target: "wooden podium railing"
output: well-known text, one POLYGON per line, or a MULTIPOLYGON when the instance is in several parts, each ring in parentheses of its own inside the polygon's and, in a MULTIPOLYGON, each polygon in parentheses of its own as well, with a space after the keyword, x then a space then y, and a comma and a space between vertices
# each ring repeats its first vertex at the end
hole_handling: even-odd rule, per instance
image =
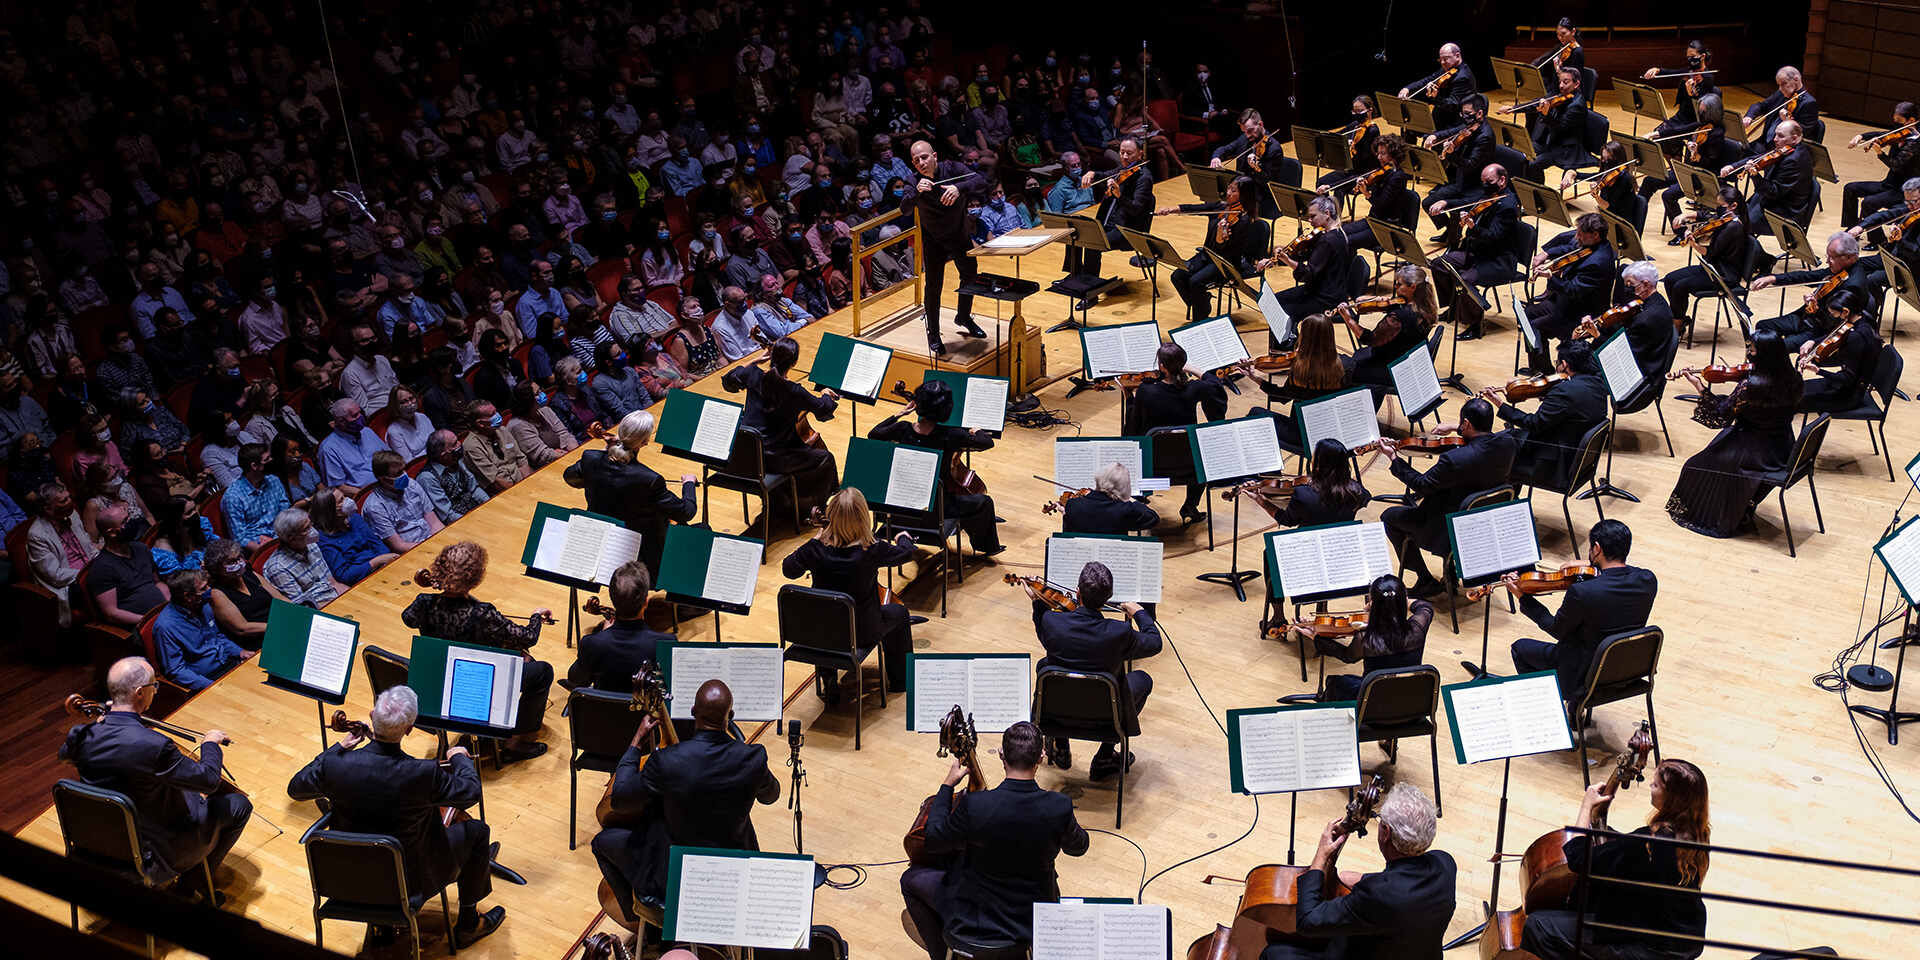
POLYGON ((862 244, 862 235, 904 216, 904 207, 896 209, 851 227, 851 300, 853 337, 859 338, 863 331, 862 309, 865 303, 890 295, 906 284, 911 283, 914 291, 913 304, 918 305, 923 303, 924 292, 923 283, 924 264, 921 244, 916 242, 921 234, 917 222, 893 236, 870 246, 862 244), (912 251, 912 274, 910 279, 891 285, 868 296, 864 294, 864 257, 902 242, 908 242, 912 251))

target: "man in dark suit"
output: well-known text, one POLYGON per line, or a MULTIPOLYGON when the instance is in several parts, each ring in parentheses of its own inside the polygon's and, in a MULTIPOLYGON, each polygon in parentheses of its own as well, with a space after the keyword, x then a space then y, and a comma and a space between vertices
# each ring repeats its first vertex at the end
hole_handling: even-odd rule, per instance
MULTIPOLYGON (((1911 272, 1920 274, 1920 229, 1902 229, 1901 224, 1920 211, 1920 175, 1902 183, 1902 202, 1882 209, 1866 216, 1849 230, 1858 238, 1874 228, 1881 230, 1879 247, 1904 263, 1911 272)), ((1892 269, 1886 262, 1886 254, 1882 253, 1861 259, 1861 265, 1868 272, 1867 283, 1876 289, 1886 286, 1892 269)))
MULTIPOLYGON (((1448 215, 1459 218, 1461 232, 1453 248, 1439 257, 1450 269, 1436 268, 1433 274, 1436 294, 1443 310, 1442 322, 1459 322, 1458 340, 1471 340, 1480 337, 1481 323, 1488 305, 1472 287, 1482 281, 1498 283, 1511 275, 1519 258, 1521 238, 1518 200, 1509 187, 1507 171, 1498 163, 1489 163, 1480 173, 1480 198, 1493 201, 1483 210, 1469 219, 1468 210, 1448 215), (1456 272, 1468 286, 1461 290, 1453 278, 1456 272), (1456 306, 1460 312, 1457 318, 1452 315, 1456 306)), ((1464 198, 1455 205, 1467 206, 1474 201, 1464 198)))
MULTIPOLYGON (((975 259, 967 253, 973 245, 968 236, 968 203, 984 200, 988 185, 987 177, 957 162, 939 160, 931 143, 923 140, 914 142, 909 151, 916 178, 908 187, 913 211, 922 232, 925 292, 924 300, 929 351, 936 356, 946 353, 937 316, 947 263, 953 263, 961 286, 973 280, 976 274, 975 259)), ((972 294, 958 293, 953 323, 968 337, 983 338, 987 335, 971 316, 972 294)))
POLYGON ((1603 312, 1611 303, 1611 293, 1616 272, 1616 253, 1607 238, 1605 223, 1597 213, 1583 213, 1575 222, 1575 229, 1556 236, 1534 257, 1531 266, 1534 276, 1546 276, 1545 294, 1526 302, 1525 311, 1538 339, 1528 350, 1529 369, 1537 373, 1549 369, 1548 340, 1568 338, 1579 319, 1603 312), (1585 251, 1577 262, 1550 273, 1547 269, 1556 259, 1585 251))
MULTIPOLYGON (((1893 110, 1893 130, 1905 128, 1906 132, 1892 143, 1874 148, 1873 153, 1888 169, 1880 180, 1847 182, 1844 186, 1841 219, 1842 227, 1850 228, 1856 225, 1863 215, 1871 214, 1881 209, 1900 206, 1905 182, 1920 174, 1920 127, 1913 126, 1920 118, 1920 107, 1911 101, 1902 101, 1893 110)), ((1854 136, 1848 143, 1849 147, 1859 146, 1866 140, 1892 131, 1865 131, 1854 136)))
POLYGON ((1159 520, 1158 514, 1149 506, 1131 498, 1132 482, 1128 466, 1117 462, 1107 464, 1097 469, 1093 478, 1094 490, 1066 502, 1063 509, 1062 532, 1072 534, 1126 535, 1155 527, 1159 520))
POLYGON ((1254 196, 1242 198, 1249 210, 1258 210, 1261 218, 1270 220, 1278 215, 1277 204, 1268 185, 1275 182, 1299 188, 1303 178, 1303 169, 1299 160, 1285 156, 1283 149, 1287 141, 1277 131, 1270 135, 1258 110, 1249 107, 1241 112, 1238 119, 1241 136, 1216 148, 1211 154, 1210 167, 1214 169, 1230 168, 1254 181, 1254 196))
POLYGON ((1776 135, 1781 126, 1790 122, 1803 129, 1814 123, 1819 117, 1819 109, 1814 97, 1805 89, 1803 76, 1797 68, 1783 65, 1775 74, 1776 92, 1747 108, 1743 115, 1743 122, 1750 123, 1757 117, 1767 116, 1766 124, 1757 131, 1750 145, 1750 153, 1763 153, 1777 145, 1776 135), (1786 109, 1779 109, 1790 101, 1792 105, 1786 109))
POLYGON ((1421 145, 1438 150, 1445 142, 1470 129, 1465 141, 1442 157, 1450 181, 1437 187, 1424 198, 1423 205, 1435 226, 1444 231, 1437 241, 1450 244, 1459 237, 1460 219, 1458 214, 1446 215, 1441 210, 1483 197, 1484 171, 1497 160, 1492 128, 1486 121, 1488 106, 1485 96, 1475 93, 1461 104, 1458 125, 1440 129, 1424 138, 1421 145))
POLYGON ((624 564, 616 570, 609 584, 613 613, 611 618, 580 638, 577 659, 568 672, 565 683, 571 688, 589 686, 595 689, 624 694, 633 690, 633 676, 646 666, 657 662, 657 644, 675 639, 669 635, 647 628, 643 616, 651 581, 644 564, 636 560, 624 564))
POLYGON ((1851 292, 1856 309, 1869 314, 1876 314, 1878 289, 1872 285, 1871 271, 1860 263, 1860 246, 1858 238, 1849 231, 1838 231, 1831 236, 1826 246, 1826 263, 1821 268, 1762 275, 1751 282, 1751 289, 1756 292, 1775 286, 1809 284, 1797 305, 1790 296, 1787 304, 1795 308, 1780 316, 1761 320, 1755 325, 1757 329, 1771 329, 1781 334, 1789 350, 1797 353, 1804 344, 1818 339, 1815 324, 1816 319, 1827 312, 1830 301, 1842 291, 1851 292), (1831 289, 1826 289, 1828 281, 1837 278, 1837 284, 1831 289))
POLYGON ((1420 550, 1425 549, 1445 557, 1450 551, 1446 515, 1456 510, 1468 495, 1509 482, 1518 443, 1508 432, 1493 433, 1494 405, 1480 397, 1462 404, 1460 422, 1452 428, 1468 441, 1464 446, 1448 449, 1423 473, 1411 467, 1391 444, 1386 444, 1392 474, 1408 486, 1412 494, 1420 499, 1417 505, 1391 507, 1381 516, 1390 542, 1405 567, 1416 573, 1408 592, 1421 599, 1439 594, 1444 584, 1429 573, 1420 550))
POLYGON ((1528 638, 1515 640, 1510 650, 1517 674, 1554 669, 1562 698, 1571 699, 1584 689, 1593 657, 1604 637, 1646 626, 1657 591, 1657 579, 1651 571, 1626 564, 1632 540, 1630 529, 1619 520, 1610 519, 1597 522, 1589 531, 1589 563, 1600 571, 1597 577, 1571 585, 1557 612, 1550 612, 1537 598, 1519 592, 1517 574, 1508 574, 1502 581, 1519 600, 1520 610, 1558 642, 1550 643, 1528 638))
POLYGON ((1309 870, 1299 880, 1296 933, 1310 942, 1273 943, 1260 954, 1260 960, 1437 960, 1455 905, 1456 864, 1447 852, 1432 849, 1437 813, 1431 800, 1411 784, 1396 784, 1378 807, 1376 830, 1378 845, 1386 864, 1382 871, 1364 876, 1345 896, 1331 896, 1337 885, 1337 860, 1349 835, 1339 832, 1339 818, 1325 828, 1309 870))
MULTIPOLYGON (((463 745, 450 748, 444 765, 433 759, 408 756, 400 744, 418 717, 418 699, 413 690, 403 685, 387 688, 377 696, 368 720, 373 741, 361 750, 362 738, 354 735, 326 749, 291 778, 287 790, 293 800, 326 800, 330 805, 329 830, 393 836, 400 843, 408 891, 415 896, 431 896, 451 880, 456 881, 460 904, 454 935, 457 945, 466 948, 500 927, 507 911, 498 905, 481 914, 479 904, 491 891, 489 865, 493 855, 488 825, 477 818, 442 826, 441 807, 465 808, 480 801, 482 786, 470 754, 463 745)), ((374 941, 391 939, 394 931, 375 928, 374 941)))
POLYGON ((1180 110, 1183 115, 1203 120, 1210 131, 1224 138, 1234 130, 1234 115, 1218 97, 1210 82, 1212 75, 1207 63, 1196 63, 1193 81, 1181 95, 1180 110))
POLYGON ((650 443, 656 425, 652 413, 634 410, 623 418, 616 429, 614 441, 606 451, 588 451, 564 472, 563 478, 569 486, 584 489, 587 510, 618 518, 630 529, 642 535, 640 560, 646 567, 650 582, 657 581, 666 531, 672 522, 688 522, 699 512, 695 493, 697 478, 691 473, 681 475, 682 492, 676 496, 659 473, 638 461, 638 453, 650 443))
POLYGON ((1478 94, 1476 81, 1469 66, 1464 63, 1461 49, 1456 43, 1446 43, 1439 48, 1437 57, 1439 69, 1403 88, 1397 94, 1400 99, 1415 97, 1432 102, 1436 125, 1442 127, 1452 124, 1457 117, 1464 121, 1462 105, 1478 94))
MULTIPOLYGON (((1150 231, 1155 208, 1152 169, 1138 140, 1123 137, 1118 143, 1119 168, 1103 176, 1099 185, 1093 184, 1097 176, 1090 170, 1082 175, 1082 189, 1092 189, 1098 198, 1097 219, 1105 230, 1109 248, 1118 251, 1131 249, 1120 227, 1142 232, 1150 231)), ((1099 277, 1102 251, 1086 250, 1082 257, 1081 272, 1088 277, 1099 277)))
POLYGON ((635 894, 658 901, 665 893, 669 847, 679 845, 755 851, 759 849, 751 818, 753 803, 771 804, 779 799, 781 786, 768 767, 766 746, 735 741, 727 729, 734 709, 731 692, 720 679, 703 682, 695 696, 693 737, 644 753, 641 746, 652 741, 654 717, 643 717, 615 772, 612 801, 616 813, 644 816, 644 825, 638 829, 606 828, 595 837, 592 846, 603 876, 624 908, 631 909, 635 894))
MULTIPOLYGON (((1589 340, 1566 340, 1560 344, 1556 372, 1569 378, 1550 387, 1533 412, 1521 411, 1510 402, 1502 402, 1497 411, 1498 418, 1516 428, 1521 438, 1512 469, 1512 481, 1563 490, 1577 463, 1579 444, 1588 431, 1608 418, 1608 394, 1589 340)), ((1501 387, 1487 387, 1482 393, 1491 401, 1505 396, 1501 387)))
MULTIPOLYGON (((1747 208, 1747 221, 1755 231, 1766 231, 1765 211, 1771 211, 1804 227, 1810 223, 1817 199, 1817 185, 1814 172, 1812 151, 1803 142, 1803 127, 1795 121, 1784 121, 1774 129, 1771 142, 1774 148, 1788 150, 1785 156, 1766 167, 1757 184, 1750 184, 1751 193, 1747 208)), ((1748 160, 1723 166, 1718 175, 1723 179, 1731 179, 1748 160)))
MULTIPOLYGON (((1196 407, 1208 422, 1224 419, 1228 406, 1225 384, 1214 371, 1207 371, 1195 376, 1188 374, 1186 350, 1173 341, 1160 345, 1156 354, 1158 378, 1146 380, 1132 391, 1132 403, 1124 404, 1123 429, 1126 436, 1145 436, 1155 428, 1190 425, 1197 422, 1196 407)), ((1180 514, 1184 526, 1203 521, 1207 516, 1197 508, 1205 491, 1204 483, 1187 483, 1180 514)))
POLYGON ((1032 904, 1060 899, 1054 864, 1060 853, 1081 857, 1089 847, 1089 835, 1075 820, 1072 801, 1061 793, 1040 789, 1034 777, 1042 755, 1041 735, 1033 722, 1019 721, 1003 732, 1000 755, 1005 775, 998 787, 954 796, 954 788, 967 773, 962 759, 956 756, 940 790, 929 805, 924 837, 928 854, 953 854, 957 859, 950 869, 920 865, 907 868, 900 880, 910 934, 933 960, 945 960, 947 935, 975 944, 1030 944, 1032 904))
POLYGON ((214 872, 239 838, 252 810, 249 800, 238 792, 215 792, 221 785, 223 731, 209 729, 202 739, 197 762, 165 735, 144 726, 139 718, 152 704, 157 687, 153 666, 142 657, 128 657, 114 663, 108 673, 109 710, 101 720, 72 727, 59 751, 59 758, 76 765, 81 781, 123 794, 131 801, 142 843, 142 860, 149 875, 162 882, 184 875, 203 861, 214 872))
POLYGON ((1563 65, 1557 72, 1556 93, 1571 98, 1549 108, 1541 117, 1532 138, 1537 157, 1529 164, 1526 179, 1545 183, 1545 171, 1550 168, 1571 169, 1591 163, 1592 155, 1586 146, 1586 130, 1589 107, 1581 91, 1582 79, 1578 68, 1563 65))
MULTIPOLYGON (((1158 655, 1163 642, 1153 618, 1139 603, 1120 603, 1123 619, 1107 620, 1100 611, 1113 594, 1112 571, 1097 560, 1082 567, 1077 584, 1078 607, 1070 612, 1053 611, 1027 586, 1032 601, 1035 630, 1046 654, 1035 667, 1038 672, 1053 667, 1112 676, 1123 691, 1122 719, 1131 733, 1137 735, 1137 716, 1152 688, 1152 677, 1142 670, 1127 670, 1129 661, 1158 655)), ((1135 758, 1131 753, 1120 758, 1114 742, 1105 742, 1090 763, 1090 778, 1101 780, 1122 772, 1122 762, 1130 768, 1135 758)), ((1069 747, 1063 738, 1048 746, 1051 762, 1063 769, 1071 767, 1069 747)))

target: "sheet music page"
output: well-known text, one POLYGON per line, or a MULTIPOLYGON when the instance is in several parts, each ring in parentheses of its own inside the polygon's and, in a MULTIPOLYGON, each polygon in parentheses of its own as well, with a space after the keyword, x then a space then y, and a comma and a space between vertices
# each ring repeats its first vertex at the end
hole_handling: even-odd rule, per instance
POLYGON ((1273 291, 1262 279, 1258 304, 1271 333, 1279 343, 1285 344, 1292 336, 1293 321, 1278 301, 1273 291))
POLYGON ((743 906, 743 945, 776 949, 804 949, 811 935, 814 884, 814 866, 812 861, 781 858, 753 858, 750 862, 743 906))
POLYGON ((670 717, 677 719, 691 719, 694 700, 699 687, 708 680, 719 679, 726 683, 729 664, 728 649, 706 644, 677 644, 673 645, 668 672, 668 688, 670 696, 670 717))
POLYGON ((1909 596, 1920 595, 1920 523, 1908 522, 1877 547, 1876 551, 1885 567, 1909 596))
POLYGON ((1525 344, 1529 350, 1538 349, 1539 339, 1534 327, 1523 306, 1519 301, 1514 301, 1511 306, 1523 335, 1525 344))
POLYGON ((890 351, 865 343, 855 342, 851 348, 842 382, 841 392, 860 397, 873 397, 877 395, 891 356, 890 351))
POLYGON ((931 508, 933 487, 940 463, 940 453, 933 451, 895 446, 891 460, 885 504, 918 510, 931 508))
POLYGON ((1541 560, 1530 502, 1520 501, 1512 505, 1488 512, 1498 542, 1502 565, 1506 567, 1531 567, 1541 560))
POLYGON ((303 663, 299 679, 302 684, 324 690, 336 695, 344 694, 356 645, 357 627, 355 623, 315 614, 311 617, 303 663))
POLYGON ((1540 557, 1529 501, 1520 501, 1449 520, 1452 524, 1459 553, 1460 571, 1463 579, 1470 580, 1500 571, 1528 568, 1539 562, 1540 557))
POLYGON ((912 661, 913 733, 938 733, 941 721, 954 705, 966 708, 968 700, 969 659, 916 657, 912 661))
POLYGON ((750 862, 742 858, 695 856, 684 856, 681 861, 680 884, 674 895, 676 939, 713 944, 733 944, 740 941, 749 905, 744 902, 750 862))
POLYGON ((1249 793, 1282 792, 1293 789, 1300 779, 1297 720, 1282 712, 1253 713, 1238 716, 1238 743, 1242 772, 1242 784, 1249 793))
POLYGON ((1617 335, 1609 340, 1601 349, 1598 357, 1609 391, 1616 402, 1639 387, 1644 378, 1633 353, 1627 337, 1617 335))
POLYGON ((1170 913, 1167 907, 1160 905, 1126 904, 1096 904, 1099 911, 1099 960, 1169 960, 1169 941, 1170 913))
POLYGON ((1230 316, 1221 316, 1173 332, 1170 337, 1187 352, 1189 368, 1204 372, 1218 369, 1249 358, 1249 353, 1234 327, 1230 316))
POLYGON ((642 543, 642 533, 618 525, 608 524, 597 565, 597 570, 591 581, 601 584, 610 584, 618 567, 638 559, 642 543))
POLYGON ((1009 381, 996 378, 976 378, 967 379, 961 410, 960 425, 967 429, 997 432, 1004 429, 1009 386, 1009 381))
MULTIPOLYGON (((1031 663, 1029 657, 982 657, 964 661, 968 667, 966 709, 973 717, 978 733, 1001 732, 1015 723, 1029 719, 1031 706, 1031 663)), ((938 730, 938 715, 934 720, 934 730, 938 730)), ((939 709, 943 714, 951 705, 939 709)))
POLYGON ((1160 603, 1164 544, 1160 541, 1117 540, 1069 535, 1056 535, 1049 538, 1046 555, 1046 579, 1057 585, 1076 585, 1081 571, 1088 562, 1100 561, 1110 569, 1113 581, 1112 602, 1160 603))
POLYGON ((1089 377, 1095 379, 1110 377, 1133 371, 1128 365, 1125 345, 1117 330, 1090 327, 1082 330, 1082 341, 1085 354, 1084 365, 1089 377))
MULTIPOLYGON (((1069 589, 1074 589, 1080 573, 1086 564, 1095 559, 1095 541, 1091 539, 1061 535, 1048 537, 1045 552, 1045 578, 1049 583, 1069 589)), ((1118 578, 1116 573, 1116 588, 1118 578)))
POLYGON ((1282 585, 1288 596, 1308 596, 1327 592, 1335 588, 1326 569, 1325 552, 1322 545, 1326 531, 1284 531, 1270 535, 1277 571, 1282 585))
POLYGON ((1202 425, 1193 429, 1203 474, 1208 481, 1221 480, 1245 476, 1257 472, 1249 467, 1246 454, 1236 430, 1232 426, 1218 427, 1202 425))
POLYGON ((1466 685, 1448 688, 1453 710, 1451 719, 1465 762, 1472 763, 1567 749, 1572 743, 1555 677, 1547 675, 1492 684, 1466 685))
POLYGON ((784 660, 781 648, 774 646, 730 647, 722 648, 724 668, 721 678, 727 685, 733 696, 736 719, 743 721, 777 721, 782 717, 784 660))
POLYGON ((1143 472, 1142 449, 1138 442, 1113 440, 1103 441, 1056 438, 1054 445, 1054 479, 1058 484, 1056 492, 1091 488, 1098 469, 1110 463, 1122 463, 1128 468, 1134 494, 1138 495, 1143 472))
POLYGON ((680 883, 675 895, 674 938, 690 942, 789 950, 803 944, 811 929, 814 863, 810 860, 689 855, 681 857, 680 883))
POLYGON ((1298 710, 1299 717, 1298 734, 1300 740, 1302 789, 1311 789, 1355 785, 1360 782, 1355 715, 1352 708, 1298 710))
POLYGON ((575 579, 600 582, 596 579, 607 534, 614 525, 590 517, 575 515, 569 519, 560 567, 556 572, 575 579))
POLYGON ((1419 349, 1411 352, 1389 368, 1403 410, 1422 410, 1442 395, 1442 389, 1431 356, 1425 349, 1419 349))
POLYGON ((1914 460, 1910 461, 1905 468, 1910 480, 1917 490, 1920 490, 1920 456, 1916 456, 1914 460))
POLYGON ((1034 902, 1032 906, 1032 960, 1102 960, 1099 914, 1095 904, 1034 902))
POLYGON ((1372 405, 1371 394, 1364 389, 1311 402, 1296 404, 1295 413, 1306 434, 1306 446, 1309 452, 1319 439, 1330 438, 1337 439, 1351 451, 1365 444, 1379 439, 1378 419, 1372 405))
POLYGON ((690 450, 702 456, 723 460, 729 456, 742 409, 727 403, 708 400, 702 404, 690 450))
POLYGON ((1157 326, 1153 324, 1133 324, 1121 328, 1121 337, 1128 372, 1141 372, 1153 370, 1157 364, 1157 352, 1161 343, 1157 326))
POLYGON ((1477 687, 1465 686, 1453 689, 1450 694, 1453 707, 1451 722, 1466 764, 1517 755, 1513 749, 1513 731, 1505 712, 1505 701, 1498 689, 1505 684, 1477 687))
POLYGON ((1398 565, 1397 558, 1393 555, 1383 522, 1374 521, 1362 524, 1359 535, 1361 551, 1365 559, 1368 583, 1379 576, 1395 572, 1398 565))
POLYGON ((1360 528, 1356 526, 1345 526, 1321 531, 1317 537, 1327 586, 1331 590, 1348 589, 1371 582, 1365 555, 1361 549, 1360 528))
POLYGON ((1462 579, 1473 579, 1502 568, 1497 535, 1487 513, 1477 513, 1468 516, 1449 519, 1462 579))
POLYGON ((988 239, 983 245, 989 248, 1000 249, 1019 249, 1030 245, 1037 239, 1030 235, 1019 235, 1008 234, 988 239))
POLYGON ((1243 786, 1253 793, 1283 792, 1355 785, 1359 782, 1358 752, 1354 735, 1355 725, 1353 708, 1313 709, 1239 715, 1243 786))
POLYGON ((746 606, 751 604, 764 546, 756 541, 715 536, 712 541, 702 597, 716 602, 746 606))
POLYGON ((1270 473, 1282 471, 1283 465, 1277 434, 1277 421, 1268 417, 1242 419, 1234 429, 1243 452, 1243 464, 1248 473, 1270 473))
POLYGON ((533 566, 537 569, 555 573, 563 573, 563 559, 569 539, 569 518, 548 516, 544 519, 536 545, 536 551, 533 566))

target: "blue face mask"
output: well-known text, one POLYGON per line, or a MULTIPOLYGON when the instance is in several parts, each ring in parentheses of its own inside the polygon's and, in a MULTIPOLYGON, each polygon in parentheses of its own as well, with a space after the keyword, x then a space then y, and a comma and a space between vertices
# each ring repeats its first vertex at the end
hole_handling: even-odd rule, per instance
POLYGON ((600 216, 603 221, 612 221, 617 219, 618 214, 616 210, 605 210, 607 211, 602 211, 600 216))
POLYGON ((503 418, 501 414, 497 412, 490 417, 488 423, 491 428, 499 428, 503 422, 503 418))
POLYGON ((410 479, 408 475, 403 473, 393 478, 393 487, 396 492, 403 492, 407 489, 410 479))
MULTIPOLYGON (((622 353, 616 353, 611 358, 613 363, 617 366, 625 363, 627 358, 626 354, 622 353)), ((583 372, 582 377, 584 378, 585 374, 583 372)))
POLYGON ((226 368, 224 372, 226 376, 236 378, 240 376, 241 370, 237 365, 232 367, 226 368))
POLYGON ((543 405, 548 402, 548 394, 543 391, 536 393, 536 403, 543 405))
POLYGON ((666 230, 659 230, 656 234, 658 240, 665 242, 671 239, 670 231, 666 230))
POLYGON ((587 384, 589 379, 589 374, 584 370, 576 375, 576 382, 583 385, 587 384))
POLYGON ((749 218, 753 216, 755 208, 751 205, 747 205, 742 208, 742 217, 749 218))

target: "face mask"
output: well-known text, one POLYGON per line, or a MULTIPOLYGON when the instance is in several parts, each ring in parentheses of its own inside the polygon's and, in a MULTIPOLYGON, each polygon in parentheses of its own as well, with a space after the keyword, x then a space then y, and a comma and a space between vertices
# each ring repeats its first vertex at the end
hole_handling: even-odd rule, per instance
POLYGON ((862 209, 870 209, 873 205, 873 200, 869 198, 860 199, 858 206, 862 209))
POLYGON ((416 295, 412 293, 399 294, 397 298, 401 304, 410 306, 416 300, 416 295))
POLYGON ((244 561, 234 561, 223 566, 223 570, 229 575, 238 577, 245 569, 246 565, 244 561))
POLYGON ((96 431, 94 435, 97 441, 104 444, 111 441, 111 433, 106 430, 96 431))
POLYGON ((466 171, 461 173, 460 178, 463 183, 470 184, 474 183, 477 179, 475 173, 471 171, 466 171))
POLYGON ((664 242, 670 241, 671 237, 670 231, 665 229, 656 231, 657 240, 664 242))
POLYGON ((234 366, 225 369, 224 372, 227 377, 238 378, 241 372, 239 366, 234 366))
POLYGON ((410 478, 403 472, 392 479, 392 485, 395 492, 403 492, 407 489, 410 478))
POLYGON ((588 373, 583 370, 576 375, 576 383, 583 385, 587 384, 589 377, 588 373))
POLYGON ((543 391, 536 393, 536 402, 541 405, 545 405, 548 401, 548 394, 543 391))
POLYGON ((969 215, 977 216, 981 212, 982 208, 978 206, 969 206, 967 211, 969 215))
POLYGON ((831 179, 828 177, 815 177, 815 183, 818 187, 825 188, 831 185, 831 179))
POLYGON ((1057 66, 1057 58, 1051 56, 1044 58, 1044 65, 1048 68, 1053 68, 1057 66))
POLYGON ((268 299, 271 300, 276 296, 277 288, 273 286, 269 285, 262 290, 262 294, 268 299))
POLYGON ((490 417, 487 425, 492 428, 499 428, 503 422, 503 418, 501 414, 497 412, 490 417))
POLYGON ((897 187, 892 190, 892 195, 896 198, 902 198, 905 196, 906 192, 904 187, 897 187))
POLYGON ((117 528, 106 532, 105 539, 114 543, 127 543, 133 539, 132 531, 129 525, 124 524, 117 528))
POLYGON ((496 314, 504 315, 506 311, 504 301, 498 300, 492 300, 489 304, 491 311, 496 314))
MULTIPOLYGON (((752 217, 754 212, 754 207, 751 205, 747 205, 742 208, 742 217, 752 217)), ((743 241, 746 245, 751 246, 754 241, 750 239, 743 241)))
MULTIPOLYGON (((625 364, 628 356, 622 352, 614 354, 611 359, 616 366, 625 364)), ((581 377, 583 382, 586 375, 583 371, 581 377)))

